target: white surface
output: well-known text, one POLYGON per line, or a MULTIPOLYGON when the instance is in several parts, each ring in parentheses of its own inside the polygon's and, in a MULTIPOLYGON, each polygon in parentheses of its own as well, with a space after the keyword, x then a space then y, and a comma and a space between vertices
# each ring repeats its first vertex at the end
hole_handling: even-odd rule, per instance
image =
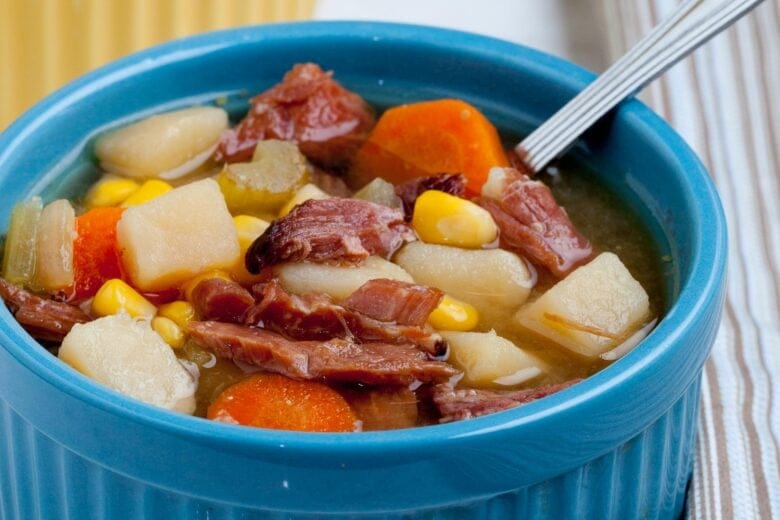
POLYGON ((578 0, 485 0, 481 2, 470 0, 319 0, 315 9, 315 18, 326 19, 377 20, 430 25, 457 29, 489 35, 534 47, 571 60, 598 71, 604 68, 606 47, 602 37, 605 32, 597 29, 603 24, 598 2, 578 0))

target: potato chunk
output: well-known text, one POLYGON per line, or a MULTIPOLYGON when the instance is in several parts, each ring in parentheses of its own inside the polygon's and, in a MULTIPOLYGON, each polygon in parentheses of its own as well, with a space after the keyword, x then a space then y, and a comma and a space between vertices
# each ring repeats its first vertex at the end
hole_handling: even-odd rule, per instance
POLYGON ((192 172, 204 163, 213 153, 221 135, 228 125, 227 113, 220 108, 203 106, 185 109, 152 116, 110 133, 100 138, 95 147, 96 154, 103 168, 109 172, 136 178, 151 178, 174 179, 192 172))
POLYGON ((88 377, 124 394, 156 406, 185 413, 192 413, 195 409, 196 378, 180 364, 172 350, 150 326, 147 321, 136 321, 124 314, 101 318, 83 325, 75 325, 64 339, 58 355, 60 359, 88 377))
POLYGON ((449 361, 459 368, 464 371, 464 382, 469 385, 478 387, 502 385, 507 386, 516 385, 537 377, 543 372, 542 364, 538 359, 522 350, 509 340, 499 336, 493 331, 487 333, 442 331, 441 335, 447 340, 450 346, 450 356, 449 361))
POLYGON ((36 266, 35 279, 35 284, 46 291, 54 291, 68 288, 74 284, 74 241, 77 237, 75 212, 70 202, 64 198, 52 202, 43 208, 39 221, 35 247, 36 266))
POLYGON ((207 269, 228 268, 237 263, 240 252, 236 228, 217 184, 214 180, 205 179, 175 189, 147 203, 126 209, 117 225, 117 241, 121 251, 123 264, 136 287, 146 291, 160 290, 174 286, 207 269))
POLYGON ((578 268, 550 289, 534 302, 520 310, 516 318, 521 325, 546 337, 574 352, 587 357, 596 357, 625 340, 649 318, 649 303, 648 296, 642 287, 632 276, 617 256, 611 253, 603 253, 589 263, 578 268))
POLYGON ((533 285, 533 279, 525 263, 517 255, 501 249, 483 250, 470 250, 441 245, 413 242, 406 245, 396 256, 394 260, 410 274, 417 283, 438 288, 453 297, 473 305, 482 314, 490 314, 497 307, 514 310, 524 303, 533 285))
POLYGON ((371 256, 358 266, 336 266, 324 264, 306 263, 295 263, 285 264, 277 268, 277 274, 284 289, 294 294, 317 293, 325 293, 337 300, 345 299, 367 281, 380 278, 397 280, 412 283, 414 279, 402 268, 377 256, 371 256))

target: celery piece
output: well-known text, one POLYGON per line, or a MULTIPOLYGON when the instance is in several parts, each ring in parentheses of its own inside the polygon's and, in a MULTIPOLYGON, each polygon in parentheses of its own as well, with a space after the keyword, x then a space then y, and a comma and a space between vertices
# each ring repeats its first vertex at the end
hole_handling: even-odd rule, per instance
POLYGON ((43 207, 41 198, 36 196, 27 201, 19 203, 15 206, 12 212, 6 240, 2 266, 2 276, 11 283, 23 286, 29 284, 35 274, 35 245, 40 216, 43 207))

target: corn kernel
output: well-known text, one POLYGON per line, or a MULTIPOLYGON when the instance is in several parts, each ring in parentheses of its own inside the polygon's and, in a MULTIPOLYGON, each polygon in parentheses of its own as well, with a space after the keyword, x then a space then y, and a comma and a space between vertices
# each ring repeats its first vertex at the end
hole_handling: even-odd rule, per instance
POLYGON ((193 305, 186 301, 180 300, 161 305, 158 310, 158 315, 167 318, 172 321, 182 329, 186 329, 187 324, 195 318, 195 311, 193 305))
POLYGON ((151 324, 154 331, 158 333, 165 342, 174 349, 182 348, 185 340, 185 335, 182 329, 172 320, 166 317, 158 316, 152 319, 151 324))
POLYGON ((163 181, 155 179, 151 179, 146 181, 131 195, 120 205, 123 207, 127 207, 140 205, 150 201, 168 192, 174 188, 171 185, 163 181))
POLYGON ((87 193, 85 197, 84 204, 89 210, 98 207, 107 207, 116 206, 123 202, 140 188, 139 184, 133 180, 121 178, 113 178, 100 181, 94 185, 87 193))
POLYGON ((256 238, 260 236, 270 225, 268 221, 249 215, 238 215, 233 218, 236 227, 240 249, 240 255, 234 266, 230 268, 230 273, 232 277, 240 283, 250 284, 259 277, 248 272, 245 266, 245 257, 247 251, 256 238))
POLYGON ((233 219, 237 232, 240 248, 243 256, 254 240, 258 237, 270 226, 269 222, 253 216, 247 215, 236 215, 233 219))
POLYGON ((329 195, 314 184, 309 183, 301 187, 285 205, 284 205, 280 211, 279 216, 282 217, 288 214, 296 206, 308 200, 320 200, 329 198, 329 195))
POLYGON ((145 318, 149 319, 155 316, 157 310, 155 306, 134 289, 120 279, 111 279, 104 283, 94 296, 91 306, 92 312, 99 316, 115 315, 123 311, 132 317, 137 318, 145 318))
POLYGON ((439 305, 430 315, 428 320, 430 325, 438 330, 461 331, 469 331, 473 329, 477 326, 479 319, 479 315, 477 309, 469 304, 455 299, 445 295, 439 305))
POLYGON ((416 201, 412 221, 412 226, 423 242, 469 248, 478 248, 495 240, 498 232, 498 228, 489 212, 472 202, 437 190, 429 190, 422 193, 416 201))
POLYGON ((199 274, 186 282, 182 286, 182 291, 186 300, 192 303, 192 292, 199 283, 205 280, 217 278, 229 281, 233 280, 229 273, 218 269, 213 269, 199 274))

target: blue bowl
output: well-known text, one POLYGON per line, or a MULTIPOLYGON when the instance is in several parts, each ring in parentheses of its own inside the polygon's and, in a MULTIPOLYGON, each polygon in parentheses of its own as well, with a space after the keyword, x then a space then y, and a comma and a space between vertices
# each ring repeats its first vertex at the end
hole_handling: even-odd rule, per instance
MULTIPOLYGON (((639 101, 629 101, 582 141, 602 179, 641 213, 661 249, 673 259, 668 265, 669 309, 655 331, 634 351, 584 382, 552 396, 515 409, 469 421, 397 431, 354 434, 313 434, 240 428, 168 412, 125 397, 95 383, 61 363, 30 338, 3 307, 0 315, 0 518, 48 517, 151 518, 184 517, 223 518, 331 514, 393 517, 576 518, 676 518, 681 511, 692 465, 701 369, 713 341, 722 308, 727 233, 719 200, 705 169, 680 137, 639 101)), ((106 128, 146 114, 226 97, 232 104, 275 83, 294 62, 313 61, 336 72, 338 80, 380 105, 438 97, 459 97, 475 104, 502 128, 521 133, 542 121, 593 79, 593 74, 559 59, 500 40, 438 29, 390 24, 337 22, 276 25, 224 31, 176 41, 127 57, 81 78, 40 102, 0 135, 0 228, 6 228, 11 205, 38 192, 47 198, 75 195, 92 179, 90 141, 106 128)))

